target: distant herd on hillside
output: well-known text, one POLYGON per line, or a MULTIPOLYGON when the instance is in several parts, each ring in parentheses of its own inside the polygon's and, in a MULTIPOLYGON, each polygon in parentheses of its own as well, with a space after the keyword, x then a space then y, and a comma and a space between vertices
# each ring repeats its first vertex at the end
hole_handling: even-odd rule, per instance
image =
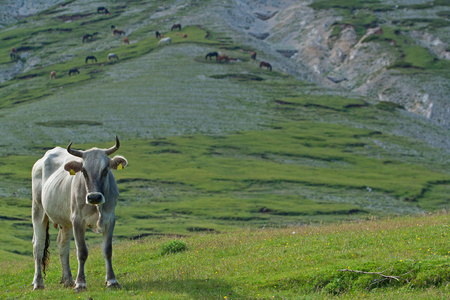
MULTIPOLYGON (((217 51, 206 53, 205 60, 215 57, 217 62, 222 63, 226 63, 238 60, 225 54, 219 54, 217 51)), ((116 29, 115 25, 110 25, 111 31, 113 37, 123 35, 123 45, 129 45, 130 41, 124 30, 116 29)), ((171 44, 172 40, 171 37, 164 37, 164 35, 158 31, 155 31, 155 35, 156 39, 159 39, 158 46, 171 44)), ((86 34, 82 36, 82 43, 86 43, 94 41, 97 34, 97 32, 92 34, 86 34)), ((182 26, 179 22, 171 27, 171 31, 178 29, 177 35, 181 36, 183 38, 188 38, 188 34, 180 33, 182 26)), ((10 61, 20 59, 17 48, 13 47, 10 50, 10 61)), ((105 7, 97 7, 97 14, 111 15, 110 11, 105 7)), ((90 55, 85 58, 85 64, 92 63, 97 63, 97 59, 94 55, 90 55)), ((272 67, 270 63, 264 61, 260 61, 259 66, 260 68, 265 67, 267 70, 272 71, 272 67)), ((118 54, 110 53, 106 56, 109 63, 112 60, 119 60, 118 54)), ((81 73, 78 68, 74 67, 67 72, 69 76, 81 73)), ((56 79, 56 71, 50 71, 50 79, 56 79)), ((257 53, 252 50, 250 57, 254 60, 256 60, 257 53)))

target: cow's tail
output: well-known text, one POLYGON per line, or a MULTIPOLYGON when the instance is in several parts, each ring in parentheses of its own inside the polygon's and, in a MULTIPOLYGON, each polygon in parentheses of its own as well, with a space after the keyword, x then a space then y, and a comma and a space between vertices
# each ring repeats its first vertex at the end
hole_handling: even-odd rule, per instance
POLYGON ((46 230, 46 234, 44 251, 42 261, 42 268, 44 276, 45 278, 46 273, 46 269, 48 265, 49 261, 50 252, 49 251, 50 240, 49 231, 49 222, 50 224, 49 220, 47 223, 46 230))

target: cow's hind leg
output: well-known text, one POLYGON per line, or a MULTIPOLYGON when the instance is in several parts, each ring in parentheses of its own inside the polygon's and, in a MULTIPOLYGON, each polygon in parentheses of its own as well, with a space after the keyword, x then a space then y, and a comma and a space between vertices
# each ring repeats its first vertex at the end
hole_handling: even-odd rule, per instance
POLYGON ((69 259, 70 246, 71 232, 71 228, 67 227, 60 228, 57 240, 59 251, 62 269, 62 278, 60 283, 66 287, 70 287, 74 286, 75 282, 72 276, 70 268, 69 259))
POLYGON ((42 268, 44 265, 44 273, 46 261, 48 257, 45 252, 47 251, 46 246, 48 247, 48 228, 49 222, 48 218, 45 214, 42 206, 33 202, 32 212, 33 232, 33 254, 35 261, 35 271, 34 278, 32 284, 34 290, 41 289, 45 288, 42 273, 42 268))

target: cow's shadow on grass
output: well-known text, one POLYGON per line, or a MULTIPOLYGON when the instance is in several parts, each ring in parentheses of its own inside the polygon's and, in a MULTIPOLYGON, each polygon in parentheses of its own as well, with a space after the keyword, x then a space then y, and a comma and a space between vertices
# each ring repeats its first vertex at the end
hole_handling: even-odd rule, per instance
POLYGON ((223 299, 224 297, 236 299, 243 299, 243 296, 235 292, 233 286, 228 283, 224 280, 219 278, 202 279, 170 280, 152 281, 138 280, 128 283, 123 281, 122 287, 123 289, 132 290, 141 290, 143 289, 153 293, 158 292, 167 292, 177 294, 189 294, 190 298, 194 299, 197 298, 211 298, 211 299, 219 297, 223 299))

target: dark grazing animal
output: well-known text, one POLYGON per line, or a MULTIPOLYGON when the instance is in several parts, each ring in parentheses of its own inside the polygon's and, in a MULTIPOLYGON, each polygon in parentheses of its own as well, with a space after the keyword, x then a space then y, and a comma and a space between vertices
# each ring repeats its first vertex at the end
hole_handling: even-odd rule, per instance
POLYGON ((10 60, 16 59, 17 57, 17 56, 14 52, 10 52, 10 60))
POLYGON ((91 60, 92 63, 95 59, 95 62, 97 62, 97 60, 95 56, 87 56, 85 60, 85 63, 88 63, 88 60, 91 60))
POLYGON ((49 254, 49 223, 52 222, 60 228, 57 240, 62 268, 62 277, 61 282, 65 287, 74 286, 76 293, 86 289, 85 264, 88 257, 88 249, 85 239, 85 232, 88 227, 96 233, 102 232, 103 237, 102 250, 106 268, 106 276, 105 280, 107 287, 121 288, 115 277, 112 265, 112 246, 113 232, 115 225, 115 207, 118 201, 119 191, 112 170, 120 170, 127 166, 128 162, 123 156, 116 156, 112 158, 108 157, 118 150, 120 145, 119 140, 116 135, 116 145, 108 149, 93 148, 85 151, 71 149, 71 142, 66 149, 57 147, 47 151, 45 155, 35 163, 32 169, 32 212, 33 234, 33 254, 35 262, 35 272, 32 284, 34 290, 45 288, 42 273, 46 273, 49 254), (75 282, 72 276, 69 260, 70 243, 72 231, 77 249, 78 272, 75 282))
POLYGON ((83 42, 92 41, 93 39, 93 35, 89 34, 85 34, 84 36, 83 34, 82 41, 83 42))
POLYGON ((77 68, 74 68, 70 69, 68 74, 70 77, 72 73, 75 74, 79 74, 80 73, 78 69, 77 68))
POLYGON ((210 61, 211 60, 213 56, 217 58, 216 59, 217 61, 219 54, 218 56, 218 52, 210 52, 206 54, 205 59, 206 60, 209 56, 210 61))
POLYGON ((181 30, 181 24, 177 23, 179 24, 174 24, 171 29, 172 32, 173 30, 179 28, 177 29, 181 30))
POLYGON ((106 13, 106 9, 107 11, 106 7, 98 7, 97 9, 97 13, 106 13))
POLYGON ((269 63, 262 61, 261 61, 259 65, 260 69, 261 67, 265 67, 270 71, 272 71, 272 67, 269 63))
POLYGON ((252 52, 251 53, 251 58, 255 60, 257 55, 258 54, 254 51, 252 52))

